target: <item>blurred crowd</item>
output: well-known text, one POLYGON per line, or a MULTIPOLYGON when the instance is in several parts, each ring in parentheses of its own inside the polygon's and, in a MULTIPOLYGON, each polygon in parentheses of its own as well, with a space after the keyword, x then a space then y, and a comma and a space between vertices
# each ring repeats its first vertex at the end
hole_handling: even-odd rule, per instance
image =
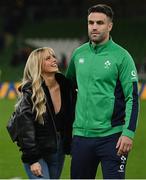
MULTIPOLYGON (((12 45, 15 41, 19 41, 19 33, 24 23, 28 18, 33 23, 37 22, 50 18, 50 19, 55 18, 75 18, 84 17, 86 12, 82 11, 82 9, 87 9, 86 6, 93 4, 102 2, 103 3, 108 1, 104 0, 93 0, 92 2, 88 0, 86 2, 82 0, 45 0, 13 0, 15 1, 7 0, 8 1, 0 0, 0 16, 3 17, 1 22, 0 41, 0 51, 12 45)), ((142 15, 146 6, 143 0, 141 2, 141 7, 137 1, 133 1, 132 5, 129 1, 124 0, 120 1, 110 0, 108 3, 114 7, 112 8, 116 11, 116 16, 129 16, 133 17, 137 14, 142 15), (132 11, 133 8, 138 11, 132 11)), ((21 47, 14 51, 10 64, 13 66, 19 65, 25 62, 28 56, 33 49, 32 47, 21 47)), ((137 69, 140 74, 146 73, 146 61, 145 59, 140 63, 136 63, 137 69)), ((62 54, 60 66, 64 69, 67 65, 67 58, 65 54, 62 54)))

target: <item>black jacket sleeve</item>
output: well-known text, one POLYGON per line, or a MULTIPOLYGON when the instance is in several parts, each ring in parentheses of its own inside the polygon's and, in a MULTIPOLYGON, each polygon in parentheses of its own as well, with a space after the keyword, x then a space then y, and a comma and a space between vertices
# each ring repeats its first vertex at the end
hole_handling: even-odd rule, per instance
POLYGON ((72 135, 72 128, 75 117, 75 109, 76 99, 77 95, 76 88, 71 82, 71 81, 68 80, 68 84, 67 87, 68 85, 67 92, 68 98, 67 107, 68 107, 66 120, 65 127, 64 142, 64 150, 65 154, 70 154, 71 152, 72 135))
POLYGON ((35 123, 34 125, 35 119, 35 113, 32 112, 32 106, 31 97, 29 94, 25 93, 24 94, 21 103, 21 117, 19 121, 18 126, 20 128, 19 131, 18 139, 18 143, 22 152, 22 161, 27 163, 31 164, 38 161, 41 156, 40 155, 39 149, 36 142, 35 131, 35 123))

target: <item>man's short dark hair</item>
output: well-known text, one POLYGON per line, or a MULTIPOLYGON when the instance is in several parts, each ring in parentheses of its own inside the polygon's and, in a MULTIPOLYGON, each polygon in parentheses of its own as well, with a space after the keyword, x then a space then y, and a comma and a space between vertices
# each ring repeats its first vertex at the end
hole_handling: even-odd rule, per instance
POLYGON ((103 13, 108 16, 111 20, 112 21, 113 20, 113 16, 114 14, 112 8, 110 6, 103 4, 98 4, 96 5, 95 5, 89 8, 88 11, 88 15, 89 17, 90 13, 98 12, 99 13, 103 13))

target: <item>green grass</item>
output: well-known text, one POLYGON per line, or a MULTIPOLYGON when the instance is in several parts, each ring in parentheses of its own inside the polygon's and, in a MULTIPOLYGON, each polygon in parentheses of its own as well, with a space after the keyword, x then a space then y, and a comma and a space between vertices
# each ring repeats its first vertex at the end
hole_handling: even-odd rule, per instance
MULTIPOLYGON (((6 127, 7 121, 10 115, 13 110, 13 108, 15 101, 13 100, 0 99, 0 178, 3 179, 10 179, 8 178, 16 177, 27 178, 24 171, 22 163, 20 159, 20 153, 16 145, 11 141, 7 132, 6 127)), ((135 137, 133 149, 129 156, 127 167, 127 173, 126 178, 131 179, 146 179, 145 167, 146 163, 146 152, 145 154, 146 148, 145 134, 146 128, 146 124, 145 120, 146 114, 145 108, 146 110, 146 101, 141 101, 139 118, 139 122, 135 137)), ((66 179, 64 178, 69 178, 70 164, 70 156, 67 156, 66 159, 63 170, 61 178, 66 179)), ((97 174, 97 178, 102 178, 100 167, 97 174)))

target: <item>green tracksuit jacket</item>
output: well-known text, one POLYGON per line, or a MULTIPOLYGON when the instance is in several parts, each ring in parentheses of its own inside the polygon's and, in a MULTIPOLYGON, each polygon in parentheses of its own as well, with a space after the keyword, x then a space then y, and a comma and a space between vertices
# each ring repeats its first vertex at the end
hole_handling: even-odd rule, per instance
POLYGON ((126 50, 111 40, 102 45, 98 45, 94 46, 89 42, 84 44, 78 48, 73 52, 66 76, 76 82, 78 91, 76 106, 76 111, 75 120, 73 126, 73 134, 86 137, 101 137, 110 135, 115 133, 122 132, 122 136, 123 135, 133 138, 136 127, 137 122, 138 110, 138 94, 137 81, 138 81, 136 69, 132 58, 126 50))

